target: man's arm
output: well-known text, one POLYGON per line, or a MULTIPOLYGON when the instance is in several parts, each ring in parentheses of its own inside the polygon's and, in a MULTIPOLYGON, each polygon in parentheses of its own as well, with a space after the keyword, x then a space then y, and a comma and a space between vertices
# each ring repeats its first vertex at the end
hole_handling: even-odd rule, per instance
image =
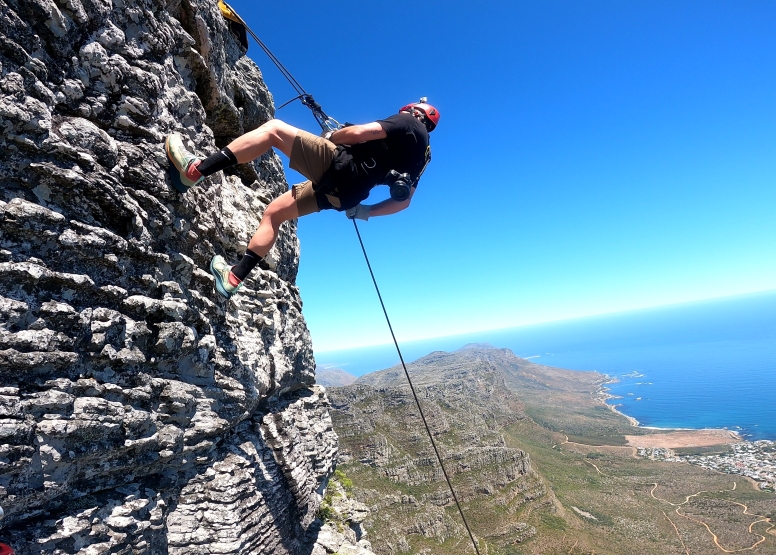
POLYGON ((367 220, 371 217, 376 216, 384 216, 394 214, 405 209, 410 205, 411 199, 415 191, 415 187, 412 187, 409 198, 403 201, 397 201, 391 198, 382 201, 373 205, 366 205, 360 204, 346 211, 347 218, 358 219, 367 220))
POLYGON ((405 201, 397 201, 391 198, 382 201, 370 206, 369 217, 390 215, 401 211, 409 207, 412 197, 415 193, 416 187, 411 187, 410 195, 405 201))
POLYGON ((329 140, 336 144, 345 144, 350 145, 375 140, 387 138, 387 133, 378 122, 373 122, 368 124, 348 126, 333 132, 329 140))

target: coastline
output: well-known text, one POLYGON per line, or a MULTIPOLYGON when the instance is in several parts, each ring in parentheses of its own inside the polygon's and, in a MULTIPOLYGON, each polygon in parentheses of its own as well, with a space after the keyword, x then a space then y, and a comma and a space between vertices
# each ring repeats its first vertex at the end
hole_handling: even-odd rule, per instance
POLYGON ((604 374, 604 381, 600 385, 596 397, 613 412, 627 419, 632 426, 644 430, 649 430, 647 434, 631 435, 624 435, 628 446, 639 448, 667 448, 708 447, 712 446, 747 442, 739 433, 723 428, 706 428, 702 429, 690 428, 665 428, 649 426, 642 426, 637 419, 626 414, 619 410, 617 405, 606 403, 610 399, 618 399, 622 397, 611 394, 605 384, 618 383, 618 379, 604 374))
POLYGON ((750 480, 754 488, 761 491, 776 492, 776 440, 748 440, 737 432, 728 429, 712 428, 703 429, 685 428, 663 428, 639 425, 637 420, 619 411, 616 405, 608 404, 606 400, 622 398, 610 393, 605 384, 619 381, 605 375, 597 393, 596 398, 617 414, 623 416, 634 427, 648 432, 636 435, 624 435, 627 447, 633 449, 634 455, 660 461, 687 463, 718 472, 743 476, 750 480), (678 454, 674 450, 688 450, 678 454))
POLYGON ((613 412, 627 419, 632 426, 637 427, 641 427, 641 426, 638 420, 622 412, 616 408, 620 405, 614 405, 607 403, 607 400, 612 399, 618 399, 623 397, 611 394, 605 384, 618 383, 619 379, 610 377, 610 376, 604 374, 604 381, 599 386, 597 394, 597 399, 600 401, 613 412))

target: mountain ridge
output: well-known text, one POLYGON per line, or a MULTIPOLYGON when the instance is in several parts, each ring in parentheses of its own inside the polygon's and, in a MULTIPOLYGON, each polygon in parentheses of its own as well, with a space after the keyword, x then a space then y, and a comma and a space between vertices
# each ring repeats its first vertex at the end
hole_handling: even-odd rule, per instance
MULTIPOLYGON (((372 513, 365 523, 376 545, 389 546, 380 552, 394 553, 418 548, 405 539, 412 535, 464 548, 461 538, 464 531, 452 507, 452 497, 426 437, 402 370, 395 368, 362 376, 354 385, 329 390, 332 417, 339 434, 341 449, 338 464, 350 474, 358 490, 366 493, 358 499, 371 507, 372 513), (372 486, 395 484, 394 492, 378 495, 372 486), (360 470, 365 466, 384 474, 384 481, 360 470)), ((507 388, 503 377, 491 368, 470 369, 446 364, 445 376, 424 375, 422 370, 437 368, 441 362, 450 363, 448 353, 434 352, 409 365, 432 433, 438 439, 448 474, 454 482, 458 499, 465 506, 485 495, 493 498, 493 504, 515 507, 535 501, 552 503, 551 497, 532 469, 528 453, 508 446, 500 432, 501 427, 525 418, 522 405, 507 388), (454 414, 465 407, 467 418, 461 421, 454 414)), ((518 520, 507 518, 497 527, 503 541, 523 541, 535 533, 535 528, 518 520)))
POLYGON ((358 378, 355 376, 339 368, 326 368, 316 367, 316 383, 324 387, 338 387, 354 384, 358 378))

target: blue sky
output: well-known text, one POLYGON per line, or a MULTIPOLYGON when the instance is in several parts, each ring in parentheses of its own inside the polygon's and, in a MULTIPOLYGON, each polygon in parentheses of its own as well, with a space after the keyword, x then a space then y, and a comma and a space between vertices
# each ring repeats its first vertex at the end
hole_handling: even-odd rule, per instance
MULTIPOLYGON (((711 298, 776 288, 776 2, 593 2, 552 1, 459 3, 455 2, 252 2, 237 0, 229 2, 333 118, 358 123, 381 119, 424 94, 441 112, 441 123, 432 136, 433 159, 408 210, 399 214, 358 223, 399 342, 711 298)), ((339 213, 325 212, 299 220, 302 256, 298 281, 316 352, 391 342, 351 221, 339 213)), ((278 106, 294 96, 294 91, 254 43, 248 53, 259 65, 278 106)), ((314 132, 317 125, 307 109, 297 103, 278 111, 277 117, 314 132)), ((387 189, 379 186, 369 202, 387 197, 387 189)), ((302 178, 287 170, 290 183, 302 178)))

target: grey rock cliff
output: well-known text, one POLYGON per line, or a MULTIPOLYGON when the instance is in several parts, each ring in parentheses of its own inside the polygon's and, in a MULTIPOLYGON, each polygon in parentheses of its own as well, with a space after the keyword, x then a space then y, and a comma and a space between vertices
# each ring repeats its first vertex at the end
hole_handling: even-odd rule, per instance
POLYGON ((163 141, 172 130, 182 132, 194 150, 207 154, 272 117, 274 107, 259 70, 231 36, 215 2, 195 0, 0 0, 0 435, 0 538, 21 553, 279 554, 322 552, 315 515, 336 457, 337 443, 323 390, 314 385, 314 361, 295 278, 299 256, 295 222, 284 224, 274 253, 279 270, 257 269, 240 295, 228 303, 216 296, 207 266, 214 253, 234 260, 242 251, 267 204, 287 188, 280 161, 272 152, 181 195, 170 187, 163 141))

